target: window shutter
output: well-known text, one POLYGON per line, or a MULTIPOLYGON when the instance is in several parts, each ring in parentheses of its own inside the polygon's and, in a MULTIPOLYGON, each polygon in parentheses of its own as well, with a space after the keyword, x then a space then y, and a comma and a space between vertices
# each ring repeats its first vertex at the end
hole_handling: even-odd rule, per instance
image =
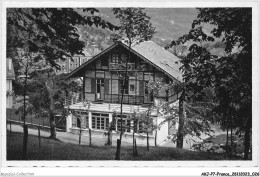
POLYGON ((95 78, 91 78, 91 93, 96 93, 96 79, 95 78))
POLYGON ((144 95, 144 81, 139 81, 139 95, 142 96, 144 95))
POLYGON ((105 94, 109 94, 109 79, 104 79, 104 88, 105 90, 104 89, 105 94))

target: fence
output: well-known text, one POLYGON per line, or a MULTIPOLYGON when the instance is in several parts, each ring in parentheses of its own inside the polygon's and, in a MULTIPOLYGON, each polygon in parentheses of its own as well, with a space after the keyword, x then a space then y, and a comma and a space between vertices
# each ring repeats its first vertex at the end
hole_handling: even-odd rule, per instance
MULTIPOLYGON (((27 124, 38 125, 45 127, 45 126, 49 127, 50 125, 50 119, 47 117, 41 117, 37 118, 36 116, 32 115, 27 115, 25 121, 27 124)), ((21 119, 22 115, 21 113, 17 114, 15 113, 16 111, 16 109, 7 108, 6 111, 6 119, 10 121, 14 121, 20 123, 18 122, 22 123, 24 121, 21 119)), ((66 119, 65 119, 61 121, 55 126, 59 129, 66 130, 66 119)), ((56 122, 60 119, 59 118, 57 115, 55 118, 55 122, 56 122)))

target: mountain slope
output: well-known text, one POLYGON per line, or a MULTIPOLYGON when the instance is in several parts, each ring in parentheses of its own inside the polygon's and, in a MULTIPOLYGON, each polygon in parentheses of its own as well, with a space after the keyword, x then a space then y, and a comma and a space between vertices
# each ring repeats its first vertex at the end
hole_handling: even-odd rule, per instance
MULTIPOLYGON (((163 41, 170 41, 175 40, 182 35, 188 33, 189 29, 191 28, 191 24, 194 19, 196 19, 197 13, 196 9, 192 8, 145 8, 144 10, 151 19, 152 24, 156 27, 157 32, 154 36, 155 39, 158 38, 163 41)), ((102 18, 115 24, 118 23, 113 14, 113 13, 110 8, 98 8, 101 13, 102 18)))

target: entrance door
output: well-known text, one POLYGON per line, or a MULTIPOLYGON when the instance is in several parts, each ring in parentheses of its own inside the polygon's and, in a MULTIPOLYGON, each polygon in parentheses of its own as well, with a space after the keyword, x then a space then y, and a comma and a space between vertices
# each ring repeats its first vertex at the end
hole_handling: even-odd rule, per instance
POLYGON ((97 79, 97 84, 96 82, 97 86, 96 84, 97 88, 96 86, 97 90, 96 91, 97 95, 97 99, 104 99, 104 79, 97 79))

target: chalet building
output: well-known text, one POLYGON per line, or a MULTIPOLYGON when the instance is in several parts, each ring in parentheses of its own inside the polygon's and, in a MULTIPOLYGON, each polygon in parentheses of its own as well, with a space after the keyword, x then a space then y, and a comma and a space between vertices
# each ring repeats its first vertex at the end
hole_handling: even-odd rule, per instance
MULTIPOLYGON (((114 131, 120 131, 120 108, 121 94, 123 91, 123 75, 125 71, 124 65, 128 55, 128 46, 122 42, 116 42, 110 47, 98 54, 70 73, 67 78, 83 77, 83 99, 90 101, 91 103, 89 107, 80 102, 75 103, 68 106, 72 113, 67 118, 67 132, 78 133, 80 127, 86 134, 90 128, 96 132, 106 132, 114 115, 116 121, 114 131), (78 112, 82 118, 77 118, 73 112, 78 112)), ((136 127, 133 131, 128 127, 134 123, 127 117, 134 112, 138 113, 147 111, 150 105, 164 101, 170 102, 177 107, 178 97, 178 93, 174 90, 164 90, 155 95, 151 89, 147 89, 149 80, 156 81, 160 81, 163 85, 172 82, 182 82, 182 74, 179 70, 180 66, 180 62, 178 58, 166 50, 151 41, 147 41, 133 46, 130 52, 130 59, 128 65, 128 76, 126 86, 124 90, 123 107, 123 113, 124 117, 122 123, 126 134, 134 132, 142 136, 142 123, 138 121, 136 127)), ((157 142, 159 144, 165 140, 169 133, 169 126, 167 122, 162 124, 159 131, 150 133, 150 139, 153 140, 156 133, 157 142)), ((154 122, 159 125, 164 119, 164 117, 160 117, 153 113, 154 122)))
POLYGON ((13 108, 13 89, 12 82, 15 78, 15 74, 13 64, 12 59, 7 59, 6 62, 6 108, 13 108))

